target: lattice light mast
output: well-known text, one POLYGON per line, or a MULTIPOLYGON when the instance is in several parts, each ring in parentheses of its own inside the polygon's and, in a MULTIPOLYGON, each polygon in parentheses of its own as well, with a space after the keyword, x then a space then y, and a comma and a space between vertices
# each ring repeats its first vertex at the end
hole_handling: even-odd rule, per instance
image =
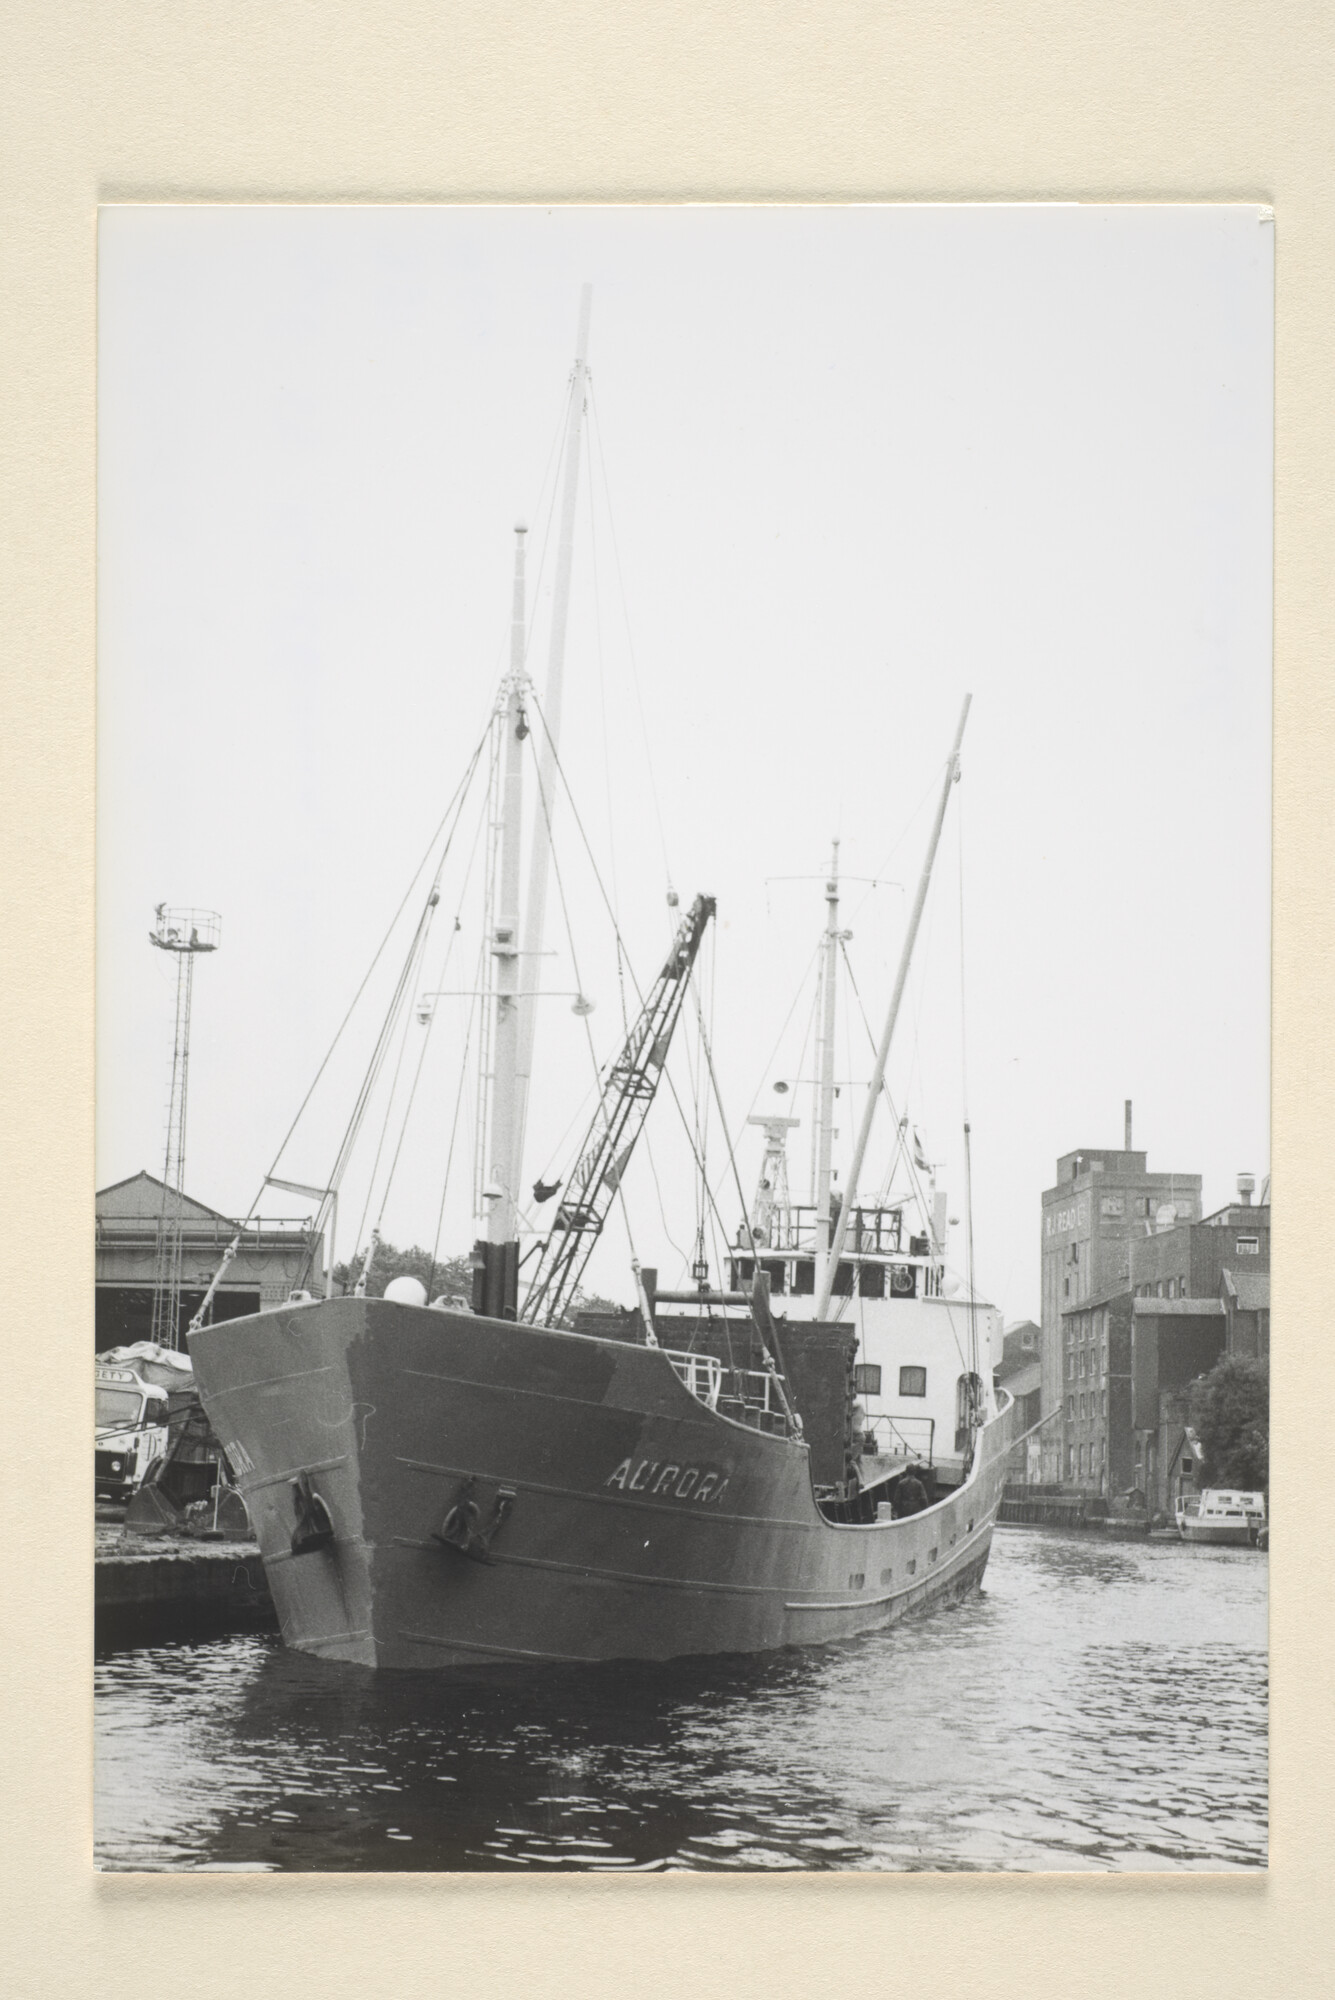
POLYGON ((177 963, 174 1040, 162 1196, 156 1239, 152 1340, 173 1349, 181 1343, 180 1312, 183 1244, 183 1190, 186 1148, 189 1047, 195 959, 216 950, 220 943, 220 915, 210 910, 170 908, 160 903, 155 910, 155 928, 148 934, 153 947, 176 955, 177 963))

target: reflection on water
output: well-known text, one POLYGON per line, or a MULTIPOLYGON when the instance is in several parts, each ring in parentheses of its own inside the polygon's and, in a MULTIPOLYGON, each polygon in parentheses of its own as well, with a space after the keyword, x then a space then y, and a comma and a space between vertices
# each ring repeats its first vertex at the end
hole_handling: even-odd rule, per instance
POLYGON ((984 1589, 959 1608, 847 1644, 743 1660, 382 1677, 286 1652, 267 1634, 99 1655, 97 1666, 97 1857, 102 1867, 150 1869, 1168 1868, 1266 1865, 1266 1570, 1253 1551, 1099 1542, 1024 1529, 998 1531, 984 1589))

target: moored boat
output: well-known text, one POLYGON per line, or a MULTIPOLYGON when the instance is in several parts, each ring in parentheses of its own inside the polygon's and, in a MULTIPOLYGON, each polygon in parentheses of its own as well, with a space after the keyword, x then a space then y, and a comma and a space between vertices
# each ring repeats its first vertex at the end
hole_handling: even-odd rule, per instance
MULTIPOLYGON (((655 1274, 632 1259, 636 1305, 621 1314, 580 1315, 578 1284, 611 1213, 666 1065, 713 900, 696 897, 611 1066, 575 1164, 559 1182, 534 1186, 535 1205, 556 1200, 544 1231, 522 1221, 524 1137, 556 771, 564 609, 556 616, 547 689, 539 706, 527 677, 523 530, 517 532, 510 668, 493 716, 498 835, 491 914, 483 1235, 474 1247, 472 1305, 402 1277, 368 1297, 374 1229, 351 1296, 334 1297, 331 1253, 325 1296, 191 1331, 189 1346, 207 1412, 246 1500, 287 1644, 322 1656, 383 1668, 448 1667, 482 1661, 576 1661, 747 1652, 854 1636, 963 1595, 982 1577, 1012 1442, 1011 1405, 980 1360, 980 1308, 972 1293, 952 1304, 943 1272, 944 1214, 905 1238, 902 1204, 858 1203, 859 1176, 960 751, 968 701, 954 738, 842 1202, 833 1195, 828 1142, 832 1085, 823 1079, 818 1197, 808 1218, 775 1205, 746 1217, 717 1288, 701 1259, 691 1292, 659 1292, 655 1274), (542 729, 527 916, 519 908, 522 774, 534 717, 542 729), (896 1344, 913 1306, 940 1369, 896 1344), (934 1373, 932 1415, 917 1376, 934 1373), (879 1384, 893 1365, 900 1400, 879 1384)), ((587 319, 586 298, 571 396, 556 603, 567 600, 587 319)), ((318 1228, 333 1227, 349 1139, 323 1187, 270 1178, 268 1184, 319 1198, 318 1228)), ((405 1000, 440 893, 436 871, 395 998, 405 1000)), ((368 1076, 375 1077, 394 1028, 387 1020, 368 1076)))
POLYGON ((1175 1510, 1176 1525, 1182 1539, 1194 1543, 1228 1546, 1256 1546, 1263 1531, 1267 1530, 1265 1495, 1260 1492, 1231 1489, 1207 1489, 1196 1499, 1192 1496, 1179 1496, 1175 1510))

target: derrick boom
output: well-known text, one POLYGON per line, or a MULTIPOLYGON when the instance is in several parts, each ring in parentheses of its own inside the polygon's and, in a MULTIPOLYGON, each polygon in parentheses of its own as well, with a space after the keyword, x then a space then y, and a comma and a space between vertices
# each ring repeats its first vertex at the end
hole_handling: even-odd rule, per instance
POLYGON ((657 1090, 704 930, 716 907, 713 897, 697 896, 677 933, 667 959, 608 1076, 603 1093, 543 1247, 519 1318, 555 1322, 571 1299, 603 1226, 657 1090))

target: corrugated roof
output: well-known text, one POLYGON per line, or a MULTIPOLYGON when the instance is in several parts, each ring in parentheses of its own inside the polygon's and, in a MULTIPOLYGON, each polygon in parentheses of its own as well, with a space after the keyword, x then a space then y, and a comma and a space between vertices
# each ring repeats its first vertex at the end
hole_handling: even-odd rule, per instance
MULTIPOLYGON (((136 1175, 98 1191, 95 1197, 96 1217, 110 1219, 156 1219, 162 1210, 165 1184, 145 1170, 136 1175)), ((218 1221, 229 1221, 227 1217, 184 1194, 180 1199, 182 1216, 218 1221)), ((178 1198, 173 1194, 169 1195, 167 1212, 174 1215, 178 1198)))

